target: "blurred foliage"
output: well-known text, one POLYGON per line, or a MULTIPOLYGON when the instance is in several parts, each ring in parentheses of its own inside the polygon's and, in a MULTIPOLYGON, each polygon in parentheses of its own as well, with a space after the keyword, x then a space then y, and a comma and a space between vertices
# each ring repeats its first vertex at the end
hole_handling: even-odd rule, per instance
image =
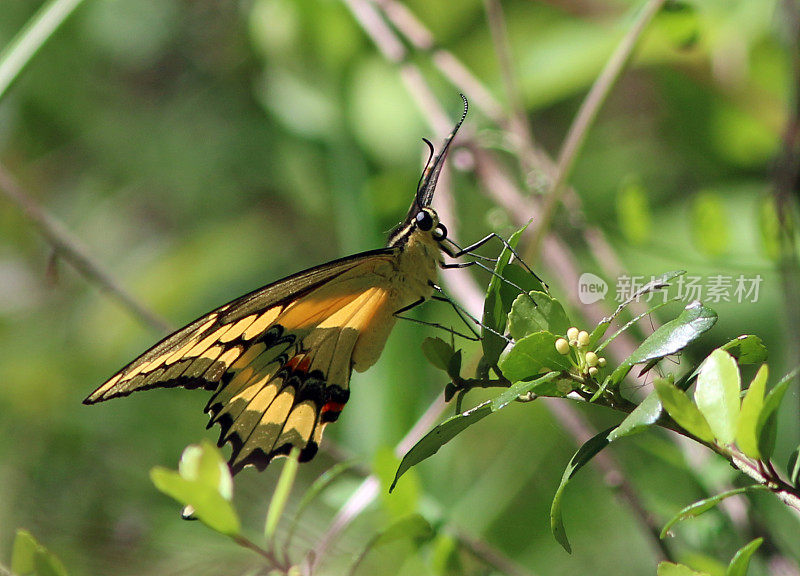
MULTIPOLYGON (((346 3, 335 0, 88 0, 56 31, 0 101, 0 161, 32 196, 82 240, 122 285, 176 326, 242 293, 300 269, 352 252, 377 247, 405 213, 419 175, 423 136, 439 141, 401 76, 408 71, 387 61, 362 30, 346 3)), ((584 204, 583 214, 561 209, 553 229, 569 241, 580 270, 601 274, 593 251, 579 239, 581 225, 601 227, 627 274, 646 276, 680 268, 702 278, 719 275, 763 277, 757 302, 711 302, 720 320, 703 342, 703 353, 742 333, 759 334, 768 346, 775 375, 797 361, 781 278, 773 265, 780 252, 776 211, 769 197, 772 169, 792 98, 791 58, 777 0, 692 0, 659 13, 588 135, 570 181, 584 204)), ((156 391, 90 408, 80 402, 97 385, 159 337, 58 259, 16 207, 1 199, 0 212, 0 562, 10 559, 16 527, 26 528, 74 574, 244 574, 260 565, 257 558, 197 523, 182 522, 177 504, 155 491, 147 476, 154 464, 174 468, 184 446, 216 435, 204 431, 206 394, 179 390, 156 391)), ((449 526, 415 556, 407 541, 385 538, 364 557, 359 574, 485 574, 487 565, 461 547, 465 535, 486 542, 534 574, 653 574, 658 557, 635 517, 591 468, 575 478, 562 504, 574 552, 568 557, 548 532, 549 505, 575 444, 541 402, 510 409, 469 429, 414 471, 413 489, 398 501, 384 494, 336 541, 322 572, 340 575, 363 550, 413 507, 429 521, 449 526)), ((642 3, 626 0, 508 0, 502 3, 520 97, 538 143, 555 156, 581 101, 642 3)), ((391 451, 447 383, 425 360, 419 345, 434 329, 399 322, 379 363, 367 373, 354 375, 351 402, 328 434, 343 455, 371 464, 386 484, 391 451)), ((651 511, 665 522, 688 502, 705 497, 734 473, 713 460, 690 463, 665 436, 617 446, 615 454, 651 511)), ((508 100, 482 1, 409 0, 405 5, 502 101, 508 100)), ((677 527, 670 545, 680 562, 716 574, 746 542, 726 515, 716 510, 677 527)), ((468 171, 452 173, 457 216, 446 224, 463 243, 515 229, 468 171)), ((314 545, 363 477, 354 469, 343 472, 304 512, 295 540, 305 549, 314 545)), ((238 476, 234 501, 246 532, 259 532, 281 467, 273 465, 260 475, 251 470, 238 476)), ((765 496, 752 496, 748 504, 757 524, 773 527, 769 549, 798 562, 797 520, 765 496)), ((4 0, 0 8, 0 46, 5 46, 31 17, 41 2, 4 0)), ((515 160, 504 135, 474 104, 465 126, 512 165, 515 160)), ((451 116, 459 110, 458 94, 424 52, 410 54, 451 116)), ((777 437, 775 459, 784 463, 797 445, 797 387, 777 437)), ((343 456, 325 452, 299 469, 289 511, 315 479, 343 456)), ((442 304, 430 303, 417 312, 419 319, 455 325, 459 320, 442 304)), ((576 289, 539 264, 537 270, 557 297, 576 289)), ((619 423, 610 416, 586 411, 598 429, 619 423)), ((759 551, 748 573, 768 573, 759 551)), ((535 192, 546 177, 522 173, 535 192)), ((617 279, 607 278, 611 299, 617 279)))

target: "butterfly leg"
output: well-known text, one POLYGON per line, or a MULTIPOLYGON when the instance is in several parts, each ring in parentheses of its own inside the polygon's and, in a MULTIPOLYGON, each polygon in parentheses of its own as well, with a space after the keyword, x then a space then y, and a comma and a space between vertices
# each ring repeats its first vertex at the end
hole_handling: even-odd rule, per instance
MULTIPOLYGON (((529 294, 522 287, 499 274, 487 266, 477 261, 468 261, 466 262, 446 263, 441 265, 441 268, 446 269, 457 269, 466 268, 472 266, 476 266, 488 272, 493 276, 512 287, 517 289, 522 294, 529 294)), ((529 295, 535 307, 535 302, 529 295)), ((469 254, 474 257, 475 255, 469 254)))
POLYGON ((432 299, 449 303, 466 324, 466 317, 475 324, 488 331, 496 335, 510 343, 512 340, 507 337, 482 323, 479 319, 475 318, 472 314, 455 301, 445 294, 442 288, 435 284, 431 284, 434 289, 438 294, 431 297, 432 299))
MULTIPOLYGON (((466 321, 461 314, 457 312, 460 318, 465 322, 472 333, 472 335, 468 335, 451 328, 438 323, 430 322, 407 316, 402 316, 401 314, 423 303, 426 300, 421 298, 419 300, 394 312, 393 316, 399 319, 410 321, 420 324, 444 330, 449 333, 471 341, 478 341, 480 338, 476 331, 466 321)), ((435 296, 431 299, 441 300, 435 296)))
POLYGON ((451 248, 442 244, 442 248, 450 257, 457 258, 466 255, 478 256, 471 253, 473 252, 491 240, 496 238, 502 243, 505 248, 509 250, 528 272, 534 276, 546 288, 548 288, 547 284, 535 273, 508 242, 508 241, 501 236, 493 232, 469 246, 462 248, 452 240, 448 238, 445 240, 453 246, 451 248))

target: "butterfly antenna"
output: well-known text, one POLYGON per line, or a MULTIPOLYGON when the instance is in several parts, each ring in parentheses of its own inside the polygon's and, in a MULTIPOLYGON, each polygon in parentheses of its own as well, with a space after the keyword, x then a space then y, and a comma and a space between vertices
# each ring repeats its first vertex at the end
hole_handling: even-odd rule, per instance
POLYGON ((428 158, 424 169, 422 173, 418 182, 418 191, 421 189, 423 180, 428 171, 432 159, 435 153, 434 145, 426 138, 422 138, 423 142, 428 146, 429 152, 428 158))
POLYGON ((468 102, 466 97, 462 93, 460 95, 464 103, 464 108, 462 116, 444 142, 441 151, 433 159, 428 162, 419 183, 416 199, 415 203, 417 207, 422 208, 430 205, 434 194, 436 185, 451 143, 466 117, 468 110, 468 102))

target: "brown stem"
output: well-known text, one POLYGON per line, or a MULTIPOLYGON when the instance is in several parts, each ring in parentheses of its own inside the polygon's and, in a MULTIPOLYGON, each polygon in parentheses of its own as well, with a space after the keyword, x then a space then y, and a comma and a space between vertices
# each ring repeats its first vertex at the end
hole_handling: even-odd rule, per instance
POLYGON ((239 545, 254 552, 266 560, 270 568, 279 570, 285 574, 287 573, 291 567, 290 563, 279 560, 274 553, 259 546, 244 536, 240 535, 234 535, 230 538, 239 545))
POLYGON ((0 191, 10 200, 29 218, 57 254, 72 266, 90 282, 98 286, 117 300, 135 316, 143 322, 158 331, 164 333, 171 331, 172 326, 140 302, 126 290, 98 263, 91 257, 88 249, 68 231, 66 227, 40 207, 30 195, 26 193, 4 166, 0 163, 0 191))
POLYGON ((536 234, 525 255, 535 261, 546 233, 550 226, 556 209, 561 199, 574 162, 587 134, 601 107, 631 56, 639 39, 649 24, 667 0, 647 0, 633 24, 609 59, 584 100, 568 132, 558 157, 556 170, 544 208, 543 212, 537 222, 536 234))

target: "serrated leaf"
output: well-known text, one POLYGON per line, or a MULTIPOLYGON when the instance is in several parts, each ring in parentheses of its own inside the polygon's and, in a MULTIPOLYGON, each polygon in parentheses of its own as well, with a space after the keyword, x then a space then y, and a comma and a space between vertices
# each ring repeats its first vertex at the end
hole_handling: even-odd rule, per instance
POLYGON ((688 432, 703 441, 710 443, 714 442, 714 435, 711 430, 703 415, 687 396, 686 394, 665 380, 657 378, 654 382, 654 387, 663 406, 672 418, 676 422, 688 432))
POLYGON ((583 444, 573 456, 565 469, 551 505, 550 520, 551 531, 554 537, 568 553, 571 553, 571 548, 565 531, 561 509, 562 496, 569 481, 576 473, 598 453, 609 444, 608 435, 613 429, 613 427, 598 434, 583 444))
POLYGON ((786 390, 798 372, 796 368, 794 371, 787 375, 773 388, 766 395, 758 420, 757 428, 758 442, 758 448, 763 460, 769 460, 773 453, 777 431, 777 412, 786 390))
POLYGON ((159 491, 171 497, 183 505, 190 506, 193 510, 193 515, 212 529, 220 533, 233 536, 239 534, 240 528, 240 521, 230 502, 223 497, 218 490, 198 480, 188 480, 175 471, 160 467, 154 467, 150 473, 151 479, 159 491))
POLYGON ((754 335, 742 335, 720 347, 721 348, 731 354, 737 361, 738 365, 757 364, 765 362, 768 358, 768 351, 759 337, 754 335))
POLYGON ((427 337, 422 344, 422 349, 423 353, 430 363, 437 368, 444 371, 448 370, 449 363, 455 351, 451 345, 440 338, 436 337, 427 337))
POLYGON ((683 520, 695 517, 717 506, 722 500, 742 493, 768 489, 768 487, 758 484, 730 490, 705 499, 700 500, 691 504, 683 509, 666 523, 660 534, 660 538, 665 538, 672 527, 677 523, 683 520))
POLYGON ((658 564, 657 572, 657 576, 712 576, 708 573, 695 571, 687 566, 670 562, 663 561, 658 564))
POLYGON ((511 386, 493 400, 489 400, 467 411, 450 418, 438 425, 415 444, 404 456, 398 468, 389 490, 393 490, 401 476, 412 467, 433 455, 443 446, 464 430, 494 412, 501 410, 518 397, 527 393, 556 379, 559 373, 552 372, 531 382, 520 382, 511 386))
POLYGON ((740 409, 740 396, 741 386, 739 369, 733 357, 723 350, 715 349, 706 359, 703 363, 698 374, 694 398, 696 405, 703 415, 716 438, 722 445, 728 445, 734 442, 740 409))
POLYGON ((742 402, 736 433, 736 444, 746 456, 758 460, 762 459, 758 446, 758 423, 760 414, 763 407, 764 397, 768 375, 768 365, 763 365, 756 374, 748 389, 742 402))
POLYGON ((300 447, 293 446, 289 455, 285 461, 279 478, 272 496, 266 515, 264 533, 266 542, 271 544, 273 540, 279 521, 282 516, 296 477, 297 470, 299 463, 300 447))
POLYGON ((568 356, 559 354, 555 347, 555 343, 558 337, 551 333, 542 331, 527 336, 518 341, 511 347, 505 350, 500 357, 498 365, 505 377, 512 382, 517 382, 533 378, 544 372, 553 370, 560 371, 569 370, 572 366, 568 356))
POLYGON ((535 332, 545 331, 564 336, 571 323, 559 301, 542 292, 533 291, 528 294, 520 294, 514 301, 508 316, 508 328, 510 334, 515 340, 519 340, 535 332))
POLYGON ((753 555, 763 542, 763 538, 760 537, 753 540, 738 550, 731 561, 726 572, 726 576, 746 576, 752 555, 753 555))
POLYGON ((610 433, 608 439, 611 442, 624 437, 634 435, 647 429, 657 422, 663 412, 663 407, 659 399, 657 392, 653 391, 610 433))

